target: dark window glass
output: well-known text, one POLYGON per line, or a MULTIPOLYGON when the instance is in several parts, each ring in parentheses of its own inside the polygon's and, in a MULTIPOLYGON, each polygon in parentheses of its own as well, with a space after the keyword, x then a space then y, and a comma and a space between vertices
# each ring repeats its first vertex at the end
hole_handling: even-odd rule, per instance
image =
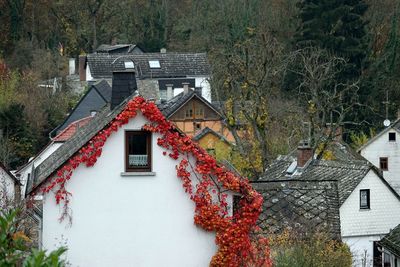
POLYGON ((392 142, 396 141, 396 133, 394 132, 390 132, 389 135, 389 141, 393 141, 392 142))
POLYGON ((384 253, 384 262, 383 266, 386 267, 391 267, 391 259, 390 254, 386 253, 384 253))
POLYGON ((360 190, 360 209, 370 209, 370 190, 368 189, 364 189, 360 190))
POLYGON ((151 133, 144 131, 126 131, 126 171, 151 171, 151 133))
POLYGON ((377 266, 381 267, 382 265, 382 257, 381 246, 379 246, 378 241, 374 241, 373 244, 373 266, 377 266))
POLYGON ((380 169, 384 171, 387 171, 388 169, 388 158, 386 157, 380 157, 380 169))

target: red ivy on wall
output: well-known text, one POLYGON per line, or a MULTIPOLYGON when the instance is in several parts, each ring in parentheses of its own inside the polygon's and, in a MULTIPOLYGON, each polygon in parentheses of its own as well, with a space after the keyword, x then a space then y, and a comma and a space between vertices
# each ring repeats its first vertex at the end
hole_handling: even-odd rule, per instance
POLYGON ((211 260, 210 266, 271 266, 267 239, 256 233, 256 222, 261 211, 263 200, 262 196, 253 189, 247 180, 237 176, 218 164, 216 160, 195 143, 188 136, 181 136, 175 129, 172 123, 166 120, 162 113, 153 102, 147 102, 143 97, 136 97, 128 103, 123 111, 103 130, 98 133, 65 164, 58 170, 56 176, 41 188, 42 193, 47 193, 55 189, 56 204, 64 203, 62 219, 69 214, 68 205, 71 194, 66 189, 65 185, 71 177, 73 170, 83 163, 88 167, 93 166, 101 155, 103 147, 108 137, 135 116, 139 110, 151 122, 142 128, 161 135, 158 139, 158 145, 169 151, 169 157, 180 161, 176 168, 178 177, 182 180, 185 192, 189 194, 190 198, 195 204, 194 220, 195 224, 208 231, 214 231, 216 235, 216 242, 218 250, 211 260), (242 197, 239 204, 239 208, 233 216, 229 216, 227 210, 227 191, 239 193, 242 197), (195 166, 190 163, 189 156, 194 158, 195 166))

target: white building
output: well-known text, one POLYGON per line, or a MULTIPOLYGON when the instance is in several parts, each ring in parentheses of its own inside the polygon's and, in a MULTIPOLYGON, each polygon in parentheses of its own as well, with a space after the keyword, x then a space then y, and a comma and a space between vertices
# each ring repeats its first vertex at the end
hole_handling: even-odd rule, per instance
POLYGON ((265 222, 272 222, 272 226, 267 224, 265 228, 282 226, 268 218, 282 218, 278 221, 284 222, 288 221, 287 214, 296 214, 292 223, 303 223, 304 227, 314 227, 327 226, 329 231, 335 236, 338 231, 335 227, 340 223, 340 236, 343 241, 348 244, 353 255, 354 266, 372 266, 375 258, 382 258, 382 253, 378 249, 377 243, 387 234, 400 223, 400 196, 383 177, 380 171, 366 160, 336 161, 318 160, 314 159, 311 148, 304 146, 298 148, 298 159, 288 156, 279 158, 271 164, 262 177, 256 182, 258 191, 262 192, 266 200, 265 205, 271 208, 265 210, 265 222), (337 181, 337 187, 331 185, 332 181, 337 181), (337 208, 339 212, 339 218, 335 219, 337 208), (337 190, 337 201, 335 197, 334 190, 337 190))
POLYGON ((357 151, 375 166, 381 170, 385 178, 398 193, 400 193, 400 129, 400 120, 398 119, 392 124, 388 127, 372 138, 364 145, 357 151))
MULTIPOLYGON (((207 266, 216 251, 215 233, 205 231, 195 225, 193 219, 195 206, 193 202, 182 187, 182 181, 177 177, 176 170, 177 161, 163 155, 164 150, 157 143, 159 134, 142 131, 143 125, 149 122, 140 112, 135 117, 108 138, 95 165, 91 167, 80 165, 73 173, 67 185, 69 191, 73 194, 69 206, 72 212, 72 226, 67 221, 59 222, 62 207, 58 206, 52 192, 43 196, 42 241, 43 249, 53 249, 61 245, 68 246, 67 261, 75 266, 207 266)), ((100 112, 83 128, 36 168, 32 185, 27 191, 31 193, 51 176, 73 155, 121 112, 126 101, 112 110, 107 108, 100 112)), ((229 212, 231 212, 231 197, 228 197, 229 212)))

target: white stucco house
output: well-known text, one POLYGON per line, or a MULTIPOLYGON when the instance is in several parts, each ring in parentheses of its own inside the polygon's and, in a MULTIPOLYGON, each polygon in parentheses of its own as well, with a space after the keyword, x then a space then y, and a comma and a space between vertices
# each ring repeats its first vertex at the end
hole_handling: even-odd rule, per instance
POLYGON ((0 162, 0 209, 5 209, 11 206, 12 206, 13 202, 16 201, 20 200, 20 188, 21 184, 19 180, 0 162))
POLYGON ((268 167, 265 173, 259 180, 255 181, 255 187, 266 198, 264 219, 266 228, 280 229, 285 226, 281 222, 289 222, 299 225, 301 229, 309 229, 314 230, 323 227, 331 233, 334 239, 338 235, 350 248, 353 255, 354 266, 379 266, 372 263, 382 261, 382 253, 378 248, 378 242, 400 223, 400 196, 385 179, 380 170, 365 160, 332 161, 315 159, 311 148, 307 146, 299 146, 297 158, 290 156, 280 157, 268 167), (280 217, 279 221, 273 220, 280 217))
MULTIPOLYGON (((62 207, 56 203, 53 191, 43 195, 41 244, 43 249, 53 249, 61 245, 68 246, 67 261, 74 266, 208 266, 212 257, 216 252, 215 233, 205 231, 194 224, 194 215, 195 205, 182 186, 182 182, 177 176, 177 161, 165 155, 163 148, 158 145, 159 134, 144 131, 142 126, 150 122, 139 111, 136 117, 131 119, 108 138, 102 149, 102 153, 94 166, 87 167, 83 164, 76 168, 67 184, 68 190, 72 194, 68 207, 71 211, 72 225, 67 220, 60 222, 62 207)), ((95 115, 92 120, 82 127, 67 141, 36 167, 28 185, 27 194, 41 194, 40 187, 55 175, 59 169, 98 133, 113 121, 122 111, 132 97, 125 97, 133 94, 135 88, 129 88, 126 73, 115 74, 111 104, 95 115)), ((227 196, 228 214, 232 214, 232 195, 227 196)))
POLYGON ((375 166, 381 170, 385 178, 398 193, 400 193, 400 178, 399 174, 400 170, 400 119, 398 119, 389 126, 372 138, 357 151, 375 166))

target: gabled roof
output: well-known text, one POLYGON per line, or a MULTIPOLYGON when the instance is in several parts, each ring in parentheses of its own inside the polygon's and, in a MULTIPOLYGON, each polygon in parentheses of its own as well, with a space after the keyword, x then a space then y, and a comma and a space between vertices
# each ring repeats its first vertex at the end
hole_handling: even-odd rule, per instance
POLYGON ((399 225, 392 230, 379 241, 380 245, 381 245, 386 249, 390 251, 390 252, 394 254, 398 257, 400 257, 400 225, 399 225))
POLYGON ((338 181, 339 204, 342 205, 369 171, 373 171, 382 181, 396 197, 400 200, 400 197, 384 178, 379 170, 366 160, 355 160, 347 162, 338 161, 316 160, 312 160, 305 168, 298 172, 297 172, 290 176, 286 174, 286 169, 296 160, 292 157, 283 156, 279 158, 268 167, 262 177, 260 177, 256 182, 271 181, 288 181, 292 180, 309 181, 338 181))
POLYGON ((224 136, 217 132, 213 130, 208 127, 205 127, 194 136, 193 137, 192 139, 195 141, 199 141, 202 138, 207 134, 212 134, 216 136, 222 141, 226 142, 227 144, 232 145, 224 136))
POLYGON ((222 118, 224 118, 223 117, 219 111, 208 101, 204 98, 198 92, 191 90, 189 90, 189 92, 185 94, 183 92, 171 99, 166 102, 159 104, 159 108, 167 118, 169 118, 174 114, 188 102, 192 99, 196 98, 202 102, 215 112, 222 118))
POLYGON ((291 229, 298 234, 319 231, 327 231, 335 239, 340 239, 340 230, 339 207, 338 189, 336 181, 302 181, 295 180, 286 182, 276 181, 253 182, 252 185, 264 198, 263 209, 258 221, 258 225, 265 234, 277 234, 281 233, 286 229, 291 229))
POLYGON ((399 118, 396 120, 389 126, 384 129, 376 135, 370 139, 362 146, 356 151, 359 152, 368 146, 372 143, 377 139, 386 133, 390 130, 394 130, 398 132, 400 135, 400 118, 399 118))
MULTIPOLYGON (((50 132, 49 136, 54 136, 54 132, 55 133, 61 129, 68 126, 69 125, 65 125, 70 119, 72 115, 82 118, 86 117, 88 112, 83 113, 79 114, 75 113, 79 106, 82 102, 89 94, 92 90, 96 91, 100 96, 100 99, 104 100, 104 104, 110 102, 111 100, 111 92, 112 90, 110 85, 104 80, 102 80, 98 82, 90 86, 90 87, 75 106, 69 114, 64 120, 63 122, 50 132)), ((98 107, 87 107, 90 109, 95 109, 98 107)))
POLYGON ((119 44, 113 45, 101 44, 96 50, 96 52, 101 53, 117 53, 115 52, 124 53, 130 53, 136 48, 140 49, 141 52, 143 50, 138 46, 134 44, 119 44))
POLYGON ((125 70, 122 60, 116 62, 113 69, 112 63, 118 58, 121 57, 132 60, 134 63, 137 77, 142 78, 168 78, 194 76, 210 76, 210 67, 205 53, 154 53, 132 54, 117 54, 96 53, 87 55, 87 62, 91 72, 91 75, 96 79, 112 79, 112 71, 125 70), (149 61, 153 61, 155 60, 160 62, 160 68, 150 68, 149 61))
POLYGON ((93 117, 87 117, 76 121, 72 123, 55 137, 54 136, 53 141, 58 142, 64 142, 71 138, 77 131, 79 128, 87 124, 92 118, 93 117))

